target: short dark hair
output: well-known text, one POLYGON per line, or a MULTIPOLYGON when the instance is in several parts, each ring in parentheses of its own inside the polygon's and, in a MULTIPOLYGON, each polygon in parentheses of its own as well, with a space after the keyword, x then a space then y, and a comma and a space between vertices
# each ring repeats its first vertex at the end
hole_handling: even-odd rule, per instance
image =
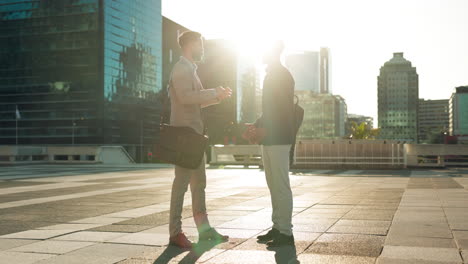
POLYGON ((179 46, 182 48, 189 43, 199 40, 202 36, 200 33, 193 31, 185 31, 179 35, 178 40, 179 46))

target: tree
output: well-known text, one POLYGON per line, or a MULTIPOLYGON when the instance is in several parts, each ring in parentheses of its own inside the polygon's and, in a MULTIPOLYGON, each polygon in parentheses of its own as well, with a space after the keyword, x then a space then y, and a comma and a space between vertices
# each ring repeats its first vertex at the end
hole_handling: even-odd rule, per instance
POLYGON ((352 121, 351 124, 351 133, 350 138, 355 139, 374 139, 379 135, 380 131, 380 129, 375 129, 369 126, 365 121, 358 125, 356 122, 352 121))

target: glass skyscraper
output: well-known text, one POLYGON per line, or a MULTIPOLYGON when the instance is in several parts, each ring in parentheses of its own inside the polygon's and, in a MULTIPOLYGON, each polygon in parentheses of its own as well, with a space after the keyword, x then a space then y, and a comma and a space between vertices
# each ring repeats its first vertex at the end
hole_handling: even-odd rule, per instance
POLYGON ((1 0, 0 6, 0 144, 15 144, 17 132, 19 144, 115 144, 127 146, 150 144, 157 133, 157 128, 160 105, 157 96, 162 87, 162 21, 160 0, 38 0, 31 1, 1 0))

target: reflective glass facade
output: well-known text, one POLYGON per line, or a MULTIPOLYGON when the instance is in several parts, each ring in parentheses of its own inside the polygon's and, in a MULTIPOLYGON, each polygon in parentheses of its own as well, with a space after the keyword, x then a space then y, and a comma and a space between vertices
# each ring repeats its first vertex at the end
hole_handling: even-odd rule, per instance
POLYGON ((161 61, 161 36, 162 28, 160 0, 38 0, 34 1, 2 0, 0 6, 0 144, 15 144, 17 120, 19 144, 110 144, 131 145, 149 143, 155 134, 159 104, 155 101, 156 95, 161 89, 162 76, 161 61), (16 107, 19 111, 20 119, 16 119, 16 107))
POLYGON ((97 0, 29 1, 0 1, 0 144, 14 144, 16 136, 16 106, 20 113, 18 135, 20 144, 65 143, 72 143, 73 133, 77 134, 75 139, 86 137, 91 141, 95 141, 99 131, 95 124, 97 114, 95 106, 98 102, 99 68, 98 69, 99 36, 98 15, 99 5, 97 0), (80 119, 79 125, 73 120, 80 119))
POLYGON ((157 96, 162 87, 162 27, 161 0, 105 0, 104 5, 104 78, 103 82, 104 88, 104 123, 105 143, 118 144, 138 144, 152 141, 152 137, 157 134, 157 127, 159 120, 159 109, 160 105, 157 101, 157 96))

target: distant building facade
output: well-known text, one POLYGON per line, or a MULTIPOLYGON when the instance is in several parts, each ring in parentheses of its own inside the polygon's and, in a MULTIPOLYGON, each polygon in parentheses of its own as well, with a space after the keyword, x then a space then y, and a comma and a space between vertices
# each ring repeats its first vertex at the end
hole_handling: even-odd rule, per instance
POLYGON ((232 97, 223 102, 222 104, 211 106, 203 110, 207 132, 210 138, 212 144, 220 143, 224 142, 224 138, 231 135, 233 133, 233 127, 240 122, 253 122, 258 115, 256 95, 260 82, 256 68, 253 62, 240 57, 237 53, 235 46, 232 42, 220 39, 214 40, 206 40, 204 46, 205 51, 204 60, 199 65, 198 72, 204 88, 214 88, 218 86, 230 87, 233 91, 232 97))
POLYGON ((345 136, 345 127, 347 116, 347 106, 345 100, 340 96, 328 94, 318 94, 308 91, 296 91, 296 95, 298 96, 301 107, 305 110, 303 123, 298 134, 298 139, 330 139, 341 138, 345 136))
POLYGON ((431 100, 419 99, 418 108, 418 143, 436 143, 435 139, 443 137, 442 135, 448 134, 449 130, 449 100, 431 100))
POLYGON ((331 85, 331 58, 330 49, 328 48, 324 47, 320 49, 320 93, 329 94, 333 93, 332 92, 331 85))
POLYGON ((162 51, 163 73, 163 79, 162 84, 164 89, 167 87, 170 77, 171 72, 174 66, 179 60, 182 55, 182 52, 179 46, 178 41, 178 36, 182 33, 189 30, 189 29, 175 22, 168 18, 163 16, 162 25, 162 35, 163 33, 162 42, 162 51))
POLYGON ((464 136, 464 137, 468 136, 468 86, 461 86, 456 88, 456 91, 452 95, 449 102, 449 125, 450 135, 455 136, 464 136))
POLYGON ((418 75, 414 66, 413 68, 411 62, 407 60, 403 57, 403 53, 394 53, 393 58, 382 66, 378 78, 378 126, 382 129, 379 138, 384 139, 417 142, 418 138, 418 100, 419 94, 418 75))
POLYGON ((162 29, 161 0, 138 1, 138 2, 119 0, 107 1, 97 0, 77 1, 73 0, 25 1, 2 1, 0 11, 0 144, 15 144, 15 112, 17 107, 20 113, 20 119, 18 123, 18 144, 116 144, 126 146, 133 154, 139 146, 152 145, 158 130, 155 121, 158 115, 157 95, 162 87, 161 33, 162 29))
POLYGON ((321 48, 319 52, 309 51, 287 55, 285 63, 292 75, 295 81, 295 91, 310 91, 316 93, 320 93, 331 94, 331 78, 330 73, 331 69, 330 48, 321 48))
POLYGON ((258 103, 256 99, 257 94, 260 87, 260 80, 259 73, 257 69, 253 63, 244 62, 240 61, 242 62, 238 66, 238 81, 239 79, 237 90, 238 90, 237 101, 237 121, 241 123, 250 123, 255 122, 261 112, 257 111, 257 105, 258 103))

